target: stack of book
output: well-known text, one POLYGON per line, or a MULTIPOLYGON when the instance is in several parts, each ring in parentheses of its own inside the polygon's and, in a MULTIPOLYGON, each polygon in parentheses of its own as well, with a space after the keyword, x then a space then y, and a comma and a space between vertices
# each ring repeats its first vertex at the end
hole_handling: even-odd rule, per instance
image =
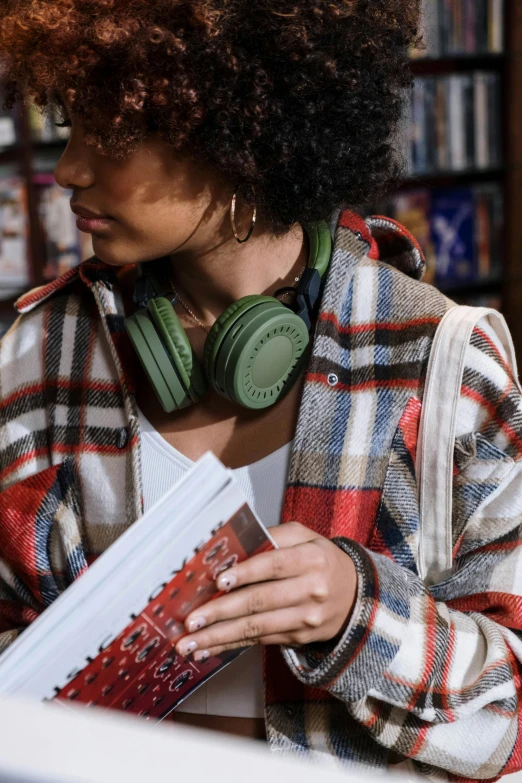
POLYGON ((424 38, 424 46, 412 52, 415 58, 423 57, 436 58, 447 56, 498 54, 504 52, 504 22, 505 0, 423 0, 423 20, 421 28, 424 38))
POLYGON ((500 100, 501 88, 499 76, 496 72, 476 71, 468 73, 455 74, 439 77, 417 77, 414 82, 411 106, 411 120, 412 124, 408 165, 411 173, 459 172, 469 170, 483 170, 498 167, 502 161, 502 137, 500 100))

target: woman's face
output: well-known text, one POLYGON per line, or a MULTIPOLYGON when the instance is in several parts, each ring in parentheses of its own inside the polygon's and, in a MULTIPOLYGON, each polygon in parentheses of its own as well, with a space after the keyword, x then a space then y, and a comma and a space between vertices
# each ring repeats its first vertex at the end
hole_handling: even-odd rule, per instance
POLYGON ((219 242, 226 223, 225 218, 232 194, 224 183, 219 181, 208 169, 190 160, 177 158, 171 147, 156 136, 148 137, 129 158, 120 161, 101 155, 85 144, 83 128, 74 119, 70 140, 55 169, 56 180, 62 187, 74 190, 71 204, 73 211, 89 213, 108 219, 88 226, 80 217, 80 228, 87 229, 92 235, 94 252, 99 259, 113 265, 122 266, 152 259, 175 253, 205 253, 219 242))

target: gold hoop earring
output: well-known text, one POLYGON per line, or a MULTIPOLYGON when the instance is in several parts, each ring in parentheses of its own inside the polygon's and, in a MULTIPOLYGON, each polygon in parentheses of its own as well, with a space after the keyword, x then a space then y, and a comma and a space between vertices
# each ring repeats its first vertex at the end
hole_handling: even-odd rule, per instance
MULTIPOLYGON (((236 201, 239 188, 233 193, 233 195, 230 207, 230 217, 233 233, 235 238, 238 243, 244 243, 249 240, 253 232, 255 226, 256 220, 257 208, 255 202, 254 205, 252 219, 250 227, 246 236, 242 240, 238 235, 235 219, 236 201)), ((255 197, 255 190, 252 184, 252 190, 255 197)))

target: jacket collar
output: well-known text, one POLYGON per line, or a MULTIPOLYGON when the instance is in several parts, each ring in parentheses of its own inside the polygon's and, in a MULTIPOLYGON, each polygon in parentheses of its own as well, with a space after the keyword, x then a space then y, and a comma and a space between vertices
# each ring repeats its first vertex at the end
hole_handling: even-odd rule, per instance
MULTIPOLYGON (((330 222, 330 226, 334 240, 334 251, 338 228, 347 229, 365 250, 370 258, 389 264, 415 279, 421 279, 425 270, 425 261, 420 247, 412 235, 402 226, 390 218, 379 216, 372 216, 366 219, 347 209, 335 214, 330 222)), ((55 280, 23 294, 15 303, 15 307, 19 313, 26 313, 75 282, 80 281, 90 289, 98 281, 110 286, 117 283, 118 275, 115 268, 101 261, 94 256, 80 265, 70 269, 55 280)))

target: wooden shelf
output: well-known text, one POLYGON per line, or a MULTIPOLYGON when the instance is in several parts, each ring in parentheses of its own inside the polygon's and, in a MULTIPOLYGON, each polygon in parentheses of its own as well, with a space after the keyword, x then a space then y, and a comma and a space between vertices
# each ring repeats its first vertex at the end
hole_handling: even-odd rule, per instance
POLYGON ((502 293, 503 281, 499 279, 491 279, 489 280, 484 280, 469 284, 464 284, 446 287, 434 285, 446 296, 450 298, 455 297, 462 297, 492 294, 493 295, 502 293))
POLYGON ((472 70, 491 70, 503 72, 510 57, 507 53, 502 54, 462 55, 449 56, 442 58, 432 58, 412 59, 410 65, 412 72, 415 76, 448 75, 455 73, 460 73, 472 70))
POLYGON ((446 171, 422 173, 412 175, 403 181, 403 187, 410 189, 417 187, 448 187, 463 186, 467 184, 493 181, 501 179, 505 176, 507 168, 503 166, 486 169, 476 169, 457 171, 446 171))
POLYGON ((19 145, 14 145, 10 147, 0 148, 0 165, 8 164, 14 162, 19 162, 21 158, 22 152, 22 147, 19 145))

